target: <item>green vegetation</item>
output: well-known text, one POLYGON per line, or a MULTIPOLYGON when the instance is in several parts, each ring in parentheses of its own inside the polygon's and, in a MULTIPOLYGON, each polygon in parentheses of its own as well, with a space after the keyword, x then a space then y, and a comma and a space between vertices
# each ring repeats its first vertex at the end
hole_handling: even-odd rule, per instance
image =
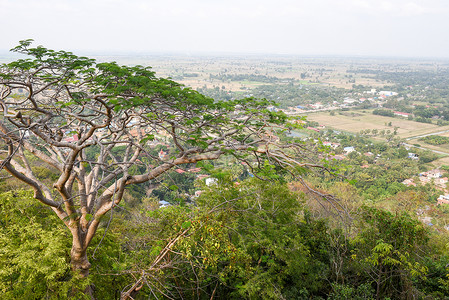
POLYGON ((418 141, 422 141, 428 144, 435 145, 441 145, 449 143, 449 138, 444 136, 432 135, 418 139, 420 140, 418 141))
POLYGON ((378 115, 392 117, 394 117, 394 112, 390 110, 382 109, 375 109, 374 111, 373 109, 373 114, 378 115))
MULTIPOLYGON (((213 188, 203 187, 204 191, 194 206, 172 206, 160 210, 152 199, 142 199, 136 207, 118 210, 101 244, 96 240, 90 254, 94 267, 90 283, 95 285, 95 297, 109 300, 122 292, 138 299, 157 297, 210 298, 212 294, 219 299, 270 299, 306 297, 312 299, 344 299, 349 295, 363 299, 415 297, 444 297, 449 291, 445 266, 448 261, 444 246, 431 241, 437 235, 425 229, 424 225, 406 212, 395 214, 371 207, 358 206, 352 223, 348 223, 345 228, 358 233, 354 235, 344 234, 343 227, 312 216, 319 211, 308 209, 309 197, 301 193, 292 192, 285 184, 248 179, 236 186, 234 175, 225 173, 213 188)), ((30 193, 21 192, 16 195, 9 193, 0 194, 2 223, 0 241, 2 248, 0 259, 4 268, 1 274, 1 290, 3 295, 23 298, 30 293, 37 298, 74 298, 77 292, 73 287, 78 278, 70 276, 69 239, 55 230, 66 231, 49 209, 32 201, 30 193), (40 253, 41 259, 36 260, 29 253, 40 253)))
MULTIPOLYGON (((168 79, 157 77, 150 68, 121 66, 116 63, 102 63, 67 52, 31 47, 31 41, 24 41, 14 50, 32 57, 0 66, 0 104, 4 112, 0 119, 1 157, 0 184, 0 294, 7 299, 364 299, 445 299, 449 298, 448 206, 435 204, 447 186, 437 182, 440 177, 422 180, 439 157, 430 151, 408 147, 402 136, 418 136, 417 131, 445 130, 427 122, 445 123, 446 71, 392 72, 355 68, 337 75, 348 83, 355 83, 350 91, 319 83, 334 70, 318 67, 296 71, 300 79, 257 74, 234 74, 227 71, 209 75, 210 80, 244 83, 267 83, 253 88, 243 87, 240 93, 227 91, 225 86, 198 89, 215 98, 209 97, 168 79), (295 117, 291 118, 273 108, 320 103, 332 105, 344 98, 361 98, 369 87, 358 83, 362 76, 388 81, 400 94, 383 100, 385 109, 371 109, 370 104, 318 114, 313 121, 295 117), (393 109, 413 113, 416 119, 393 118, 393 109), (332 120, 335 129, 323 127, 323 120, 332 120), (418 98, 421 104, 411 105, 418 98)), ((428 136, 419 140, 432 145, 447 144, 449 137, 428 136)), ((176 73, 183 78, 200 79, 204 73, 180 69, 176 73)), ((294 73, 288 62, 269 62, 282 73, 294 73)), ((441 166, 441 178, 449 176, 449 166, 441 166)))
POLYGON ((249 81, 267 83, 275 83, 279 82, 284 81, 284 82, 293 81, 293 78, 288 78, 282 79, 275 77, 263 75, 250 74, 252 75, 242 74, 235 75, 227 74, 222 74, 214 75, 210 74, 210 79, 217 79, 224 82, 229 81, 249 81))

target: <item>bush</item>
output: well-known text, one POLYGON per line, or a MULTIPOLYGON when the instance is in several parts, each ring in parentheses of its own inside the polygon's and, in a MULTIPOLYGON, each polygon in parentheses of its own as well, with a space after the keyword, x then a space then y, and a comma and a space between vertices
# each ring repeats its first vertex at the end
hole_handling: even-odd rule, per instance
POLYGON ((418 140, 423 141, 428 144, 435 145, 441 145, 449 143, 449 138, 444 136, 435 135, 431 135, 429 136, 423 137, 418 140))
POLYGON ((394 117, 394 112, 390 110, 382 109, 375 109, 373 112, 373 114, 378 115, 392 117, 394 117))

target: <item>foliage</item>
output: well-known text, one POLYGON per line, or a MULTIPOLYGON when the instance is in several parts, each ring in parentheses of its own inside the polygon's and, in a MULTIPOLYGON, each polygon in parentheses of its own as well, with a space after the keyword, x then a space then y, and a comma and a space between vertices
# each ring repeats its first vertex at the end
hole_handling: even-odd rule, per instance
POLYGON ((345 285, 333 283, 332 286, 332 291, 327 299, 332 300, 344 300, 348 299, 359 300, 374 300, 374 290, 370 284, 362 284, 358 286, 345 285))
MULTIPOLYGON (((275 102, 251 97, 226 101, 216 101, 169 79, 157 77, 150 67, 136 66, 121 66, 114 62, 98 63, 94 60, 64 51, 55 51, 41 46, 31 47, 32 40, 24 40, 13 51, 28 56, 0 66, 0 105, 4 114, 0 121, 0 137, 7 152, 0 166, 16 179, 21 181, 33 189, 35 199, 50 207, 72 234, 71 263, 73 272, 88 278, 90 266, 87 256, 89 246, 93 241, 103 217, 130 194, 133 199, 145 191, 132 186, 152 181, 180 165, 187 165, 228 155, 248 164, 255 176, 271 178, 273 165, 279 170, 284 169, 294 172, 308 168, 321 168, 318 164, 303 164, 305 149, 301 143, 281 143, 274 134, 281 134, 289 129, 288 118, 284 113, 267 109, 275 102), (161 145, 166 147, 156 154, 153 150, 161 145), (27 97, 12 97, 23 92, 27 97)), ((184 190, 176 188, 180 191, 169 194, 176 201, 184 190)))
POLYGON ((125 249, 129 256, 129 262, 133 262, 127 272, 141 273, 143 268, 147 272, 151 289, 145 287, 141 294, 153 293, 172 296, 180 294, 187 298, 202 297, 209 299, 213 295, 220 299, 260 298, 269 299, 289 298, 296 297, 298 292, 325 296, 323 288, 329 288, 328 283, 322 280, 328 273, 328 246, 327 227, 323 221, 316 220, 302 214, 303 208, 298 196, 289 191, 285 184, 248 179, 238 184, 234 182, 230 174, 223 176, 213 188, 204 187, 205 191, 196 201, 197 207, 184 207, 174 206, 154 211, 150 209, 146 221, 135 226, 136 234, 126 232, 125 249), (179 237, 170 256, 166 256, 159 266, 154 265, 155 260, 170 238, 179 237), (154 232, 159 232, 159 236, 154 236, 154 232), (151 271, 151 265, 155 271, 151 271))
MULTIPOLYGON (((70 268, 70 258, 69 254, 71 245, 68 231, 48 207, 38 203, 34 200, 31 191, 19 190, 0 194, 0 293, 4 298, 13 299, 62 299, 71 298, 84 299, 84 293, 79 293, 89 284, 94 284, 96 299, 112 299, 120 292, 116 288, 124 279, 116 276, 107 277, 101 273, 111 272, 111 267, 115 262, 115 258, 120 256, 120 249, 115 235, 111 234, 102 239, 101 245, 95 253, 93 260, 95 267, 89 280, 82 279, 76 274, 72 274, 70 268)), ((97 246, 104 232, 103 228, 99 230, 100 235, 93 242, 93 250, 97 246)))
POLYGON ((369 275, 367 279, 375 283, 376 289, 376 298, 390 297, 395 299, 412 297, 416 296, 417 292, 413 285, 413 279, 425 278, 428 270, 424 264, 421 258, 425 252, 429 239, 429 234, 425 229, 422 223, 412 218, 406 212, 396 215, 386 211, 368 207, 363 207, 360 212, 360 218, 364 221, 360 222, 360 232, 353 242, 354 248, 352 252, 352 257, 357 263, 359 269, 369 275))
POLYGON ((441 145, 449 143, 449 138, 444 136, 432 135, 418 139, 420 140, 418 141, 423 141, 428 144, 435 145, 441 145))
POLYGON ((56 299, 60 297, 65 298, 71 287, 69 283, 70 278, 69 274, 70 268, 68 254, 70 247, 67 230, 59 223, 56 216, 47 208, 35 202, 32 198, 32 192, 19 190, 0 194, 0 293, 7 299, 30 298, 47 298, 56 299))
POLYGON ((373 109, 373 114, 378 115, 392 117, 394 117, 394 112, 390 110, 382 109, 375 109, 374 111, 373 109))

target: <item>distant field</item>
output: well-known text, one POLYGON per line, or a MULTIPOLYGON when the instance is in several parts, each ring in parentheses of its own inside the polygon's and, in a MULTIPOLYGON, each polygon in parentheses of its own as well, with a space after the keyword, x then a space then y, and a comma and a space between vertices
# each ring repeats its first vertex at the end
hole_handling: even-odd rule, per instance
POLYGON ((441 127, 433 124, 422 123, 396 118, 374 115, 369 110, 364 113, 359 111, 348 111, 341 115, 340 112, 335 112, 334 116, 330 116, 329 112, 309 113, 306 115, 308 120, 315 121, 322 125, 335 129, 354 133, 358 133, 362 130, 370 129, 385 130, 389 130, 393 131, 394 127, 398 127, 398 136, 402 138, 406 138, 440 131, 449 130, 449 126, 445 126, 441 127), (392 126, 388 126, 388 125, 391 121, 392 126))
POLYGON ((449 156, 447 156, 436 160, 432 162, 433 165, 437 167, 441 167, 443 165, 449 165, 449 156))
POLYGON ((439 151, 448 152, 449 154, 449 144, 435 145, 428 144, 423 141, 421 141, 418 139, 412 139, 407 141, 408 144, 418 144, 426 148, 439 151))
MULTIPOLYGON (((146 55, 142 56, 130 56, 110 57, 106 56, 96 57, 100 61, 116 60, 121 64, 152 66, 158 76, 167 77, 181 76, 185 73, 197 73, 197 77, 187 77, 175 80, 196 89, 205 85, 209 88, 225 86, 225 90, 239 91, 243 88, 252 88, 261 84, 256 82, 241 82, 213 79, 210 75, 226 74, 228 75, 247 74, 273 76, 281 79, 292 78, 304 85, 321 84, 342 88, 351 89, 353 84, 380 88, 389 83, 380 81, 375 79, 375 70, 372 74, 362 73, 347 73, 348 69, 357 68, 364 69, 368 68, 376 70, 380 61, 384 64, 389 62, 383 59, 379 61, 375 60, 351 60, 353 59, 285 56, 274 56, 270 57, 262 56, 218 56, 210 55, 200 56, 178 55, 146 55)), ((408 62, 404 66, 408 67, 414 62, 408 62)))

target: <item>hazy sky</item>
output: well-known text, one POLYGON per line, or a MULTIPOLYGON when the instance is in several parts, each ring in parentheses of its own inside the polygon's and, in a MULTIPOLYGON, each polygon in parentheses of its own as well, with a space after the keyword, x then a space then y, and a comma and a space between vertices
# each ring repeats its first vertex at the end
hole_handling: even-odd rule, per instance
POLYGON ((449 0, 443 0, 155 0, 0 0, 0 50, 11 49, 21 39, 33 38, 39 45, 58 50, 103 52, 112 53, 128 52, 151 53, 157 52, 196 53, 228 53, 324 55, 364 55, 420 57, 449 57, 449 0))

